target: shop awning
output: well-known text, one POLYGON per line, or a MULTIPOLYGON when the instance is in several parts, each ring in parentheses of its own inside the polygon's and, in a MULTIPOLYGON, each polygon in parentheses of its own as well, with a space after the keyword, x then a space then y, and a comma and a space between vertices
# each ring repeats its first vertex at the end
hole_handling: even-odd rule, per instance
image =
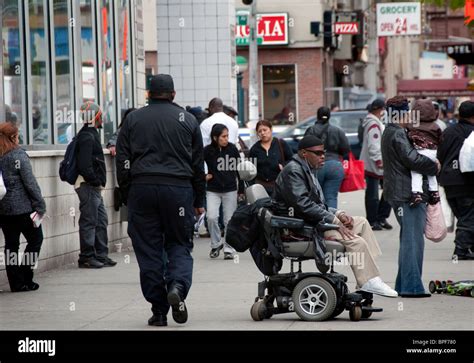
POLYGON ((469 79, 465 78, 460 79, 444 79, 412 80, 402 80, 398 81, 397 90, 398 88, 398 95, 409 97, 465 97, 474 96, 474 90, 468 88, 469 79))

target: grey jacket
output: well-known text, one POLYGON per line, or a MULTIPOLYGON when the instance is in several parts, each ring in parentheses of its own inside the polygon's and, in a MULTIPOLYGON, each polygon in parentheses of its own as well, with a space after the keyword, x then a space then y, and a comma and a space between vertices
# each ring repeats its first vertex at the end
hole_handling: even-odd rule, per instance
POLYGON ((0 202, 0 215, 13 216, 31 213, 35 211, 42 215, 46 214, 46 205, 41 193, 41 190, 33 173, 31 164, 28 156, 26 152, 20 148, 16 148, 0 158, 0 166, 7 191, 7 193, 0 202))
POLYGON ((382 154, 381 143, 384 126, 382 122, 373 114, 369 113, 362 124, 364 129, 363 136, 363 142, 360 156, 360 160, 364 161, 364 168, 367 175, 376 178, 383 178, 383 169, 378 168, 375 161, 382 161, 382 154))

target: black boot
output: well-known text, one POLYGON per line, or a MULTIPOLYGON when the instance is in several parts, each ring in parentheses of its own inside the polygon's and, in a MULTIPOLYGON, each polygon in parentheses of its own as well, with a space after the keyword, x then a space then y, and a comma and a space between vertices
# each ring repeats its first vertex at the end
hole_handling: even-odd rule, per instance
POLYGON ((184 287, 178 283, 174 283, 169 290, 167 297, 169 303, 172 309, 172 315, 175 322, 179 324, 183 324, 187 322, 188 316, 187 308, 186 307, 183 296, 184 296, 184 287))
POLYGON ((165 315, 159 314, 154 314, 148 321, 148 325, 151 326, 153 326, 164 327, 168 325, 167 322, 167 318, 165 315))

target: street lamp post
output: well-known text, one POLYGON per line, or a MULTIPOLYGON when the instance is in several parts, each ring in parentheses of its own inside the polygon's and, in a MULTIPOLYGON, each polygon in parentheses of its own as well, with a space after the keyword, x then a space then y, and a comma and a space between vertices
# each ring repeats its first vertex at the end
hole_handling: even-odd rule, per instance
POLYGON ((249 45, 249 118, 248 127, 250 131, 250 142, 252 146, 257 141, 256 130, 256 126, 259 120, 259 93, 258 70, 258 40, 257 29, 256 6, 256 0, 251 1, 251 9, 249 19, 250 34, 249 45))

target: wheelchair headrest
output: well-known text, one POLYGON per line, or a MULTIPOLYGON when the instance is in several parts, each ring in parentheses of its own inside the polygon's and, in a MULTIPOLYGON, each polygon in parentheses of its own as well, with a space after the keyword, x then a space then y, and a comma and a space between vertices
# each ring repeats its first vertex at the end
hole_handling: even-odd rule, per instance
POLYGON ((246 189, 246 195, 247 201, 250 205, 254 203, 258 200, 266 198, 269 198, 269 196, 265 189, 262 185, 258 184, 254 184, 246 189))

